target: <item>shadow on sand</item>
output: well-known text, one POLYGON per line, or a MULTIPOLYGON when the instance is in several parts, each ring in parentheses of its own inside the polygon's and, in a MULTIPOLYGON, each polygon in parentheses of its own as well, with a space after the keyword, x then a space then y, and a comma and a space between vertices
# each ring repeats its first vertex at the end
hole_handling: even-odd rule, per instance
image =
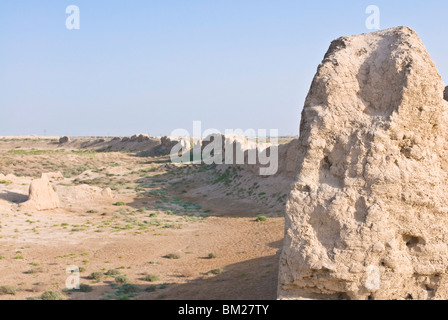
POLYGON ((2 191, 4 192, 0 193, 0 199, 6 200, 6 201, 18 204, 25 202, 30 198, 26 195, 14 192, 6 191, 2 191))
MULTIPOLYGON (((156 282, 143 285, 131 285, 131 293, 121 292, 117 290, 121 287, 114 283, 113 278, 108 278, 103 281, 102 285, 94 286, 92 292, 87 293, 83 293, 75 291, 68 293, 69 299, 78 300, 119 299, 154 300, 276 300, 277 294, 278 254, 276 255, 253 259, 226 266, 223 273, 215 275, 211 274, 201 274, 198 278, 182 283, 164 283, 163 280, 156 282), (102 293, 101 297, 98 293, 102 293)), ((82 278, 81 283, 90 285, 93 282, 87 278, 82 278)), ((179 282, 183 280, 179 276, 179 282)))

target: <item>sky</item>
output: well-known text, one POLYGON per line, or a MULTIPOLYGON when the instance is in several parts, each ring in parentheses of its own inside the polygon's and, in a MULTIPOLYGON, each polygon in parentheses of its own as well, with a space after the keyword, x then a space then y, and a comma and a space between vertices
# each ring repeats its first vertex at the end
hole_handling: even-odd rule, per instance
POLYGON ((406 25, 416 30, 436 64, 444 81, 448 81, 448 48, 446 18, 448 1, 361 1, 245 0, 67 0, 1 0, 0 7, 0 135, 99 136, 119 136, 146 133, 154 136, 169 135, 173 130, 182 128, 192 132, 193 121, 202 121, 202 129, 215 128, 222 132, 226 129, 278 129, 281 135, 298 135, 301 110, 315 72, 331 42, 338 37, 371 32, 366 26, 366 6, 375 5, 380 9, 380 29, 406 25), (66 7, 76 5, 80 11, 80 28, 71 30, 66 28, 66 7))

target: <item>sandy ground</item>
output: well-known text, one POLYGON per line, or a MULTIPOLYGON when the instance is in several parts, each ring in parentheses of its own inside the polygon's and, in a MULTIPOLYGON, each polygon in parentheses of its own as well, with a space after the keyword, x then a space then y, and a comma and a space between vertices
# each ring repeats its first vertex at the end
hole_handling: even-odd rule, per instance
POLYGON ((52 290, 60 293, 67 299, 276 299, 278 251, 282 244, 284 228, 284 218, 278 206, 270 208, 252 199, 228 197, 218 188, 214 194, 198 194, 192 191, 200 189, 218 173, 208 168, 169 165, 166 157, 153 158, 137 157, 133 153, 114 152, 97 152, 82 150, 63 150, 52 140, 16 139, 0 140, 0 173, 6 176, 0 179, 0 285, 15 288, 15 294, 0 294, 0 299, 16 299, 39 298, 45 291, 52 290), (60 172, 64 177, 51 180, 61 200, 61 208, 49 211, 23 211, 20 204, 26 201, 30 182, 44 172, 60 172), (80 283, 90 285, 91 291, 67 290, 65 284, 67 277, 66 269, 70 264, 81 268, 80 283), (126 277, 128 291, 112 276, 105 275, 109 269, 126 277), (107 187, 112 188, 112 197, 101 196, 100 191, 107 187), (98 280, 88 278, 94 272, 102 277, 98 280), (255 221, 262 214, 267 217, 267 221, 255 221), (169 253, 177 255, 177 259, 168 258, 169 253))

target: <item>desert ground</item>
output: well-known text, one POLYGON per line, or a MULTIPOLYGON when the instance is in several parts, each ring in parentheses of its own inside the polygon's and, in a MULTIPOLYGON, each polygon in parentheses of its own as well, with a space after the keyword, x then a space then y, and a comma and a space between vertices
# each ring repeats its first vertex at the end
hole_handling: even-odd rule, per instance
POLYGON ((196 165, 172 164, 168 155, 149 155, 151 148, 160 144, 159 140, 126 142, 118 146, 109 144, 128 139, 110 139, 86 138, 72 139, 70 143, 60 144, 58 138, 20 137, 0 138, 0 299, 178 299, 276 299, 279 252, 284 237, 284 209, 289 181, 260 178, 242 167, 219 165, 196 165), (40 178, 43 173, 47 174, 60 200, 59 209, 38 211, 25 206, 31 181, 40 178), (77 266, 80 270, 80 290, 66 289, 66 279, 72 275, 65 272, 68 266, 77 266))

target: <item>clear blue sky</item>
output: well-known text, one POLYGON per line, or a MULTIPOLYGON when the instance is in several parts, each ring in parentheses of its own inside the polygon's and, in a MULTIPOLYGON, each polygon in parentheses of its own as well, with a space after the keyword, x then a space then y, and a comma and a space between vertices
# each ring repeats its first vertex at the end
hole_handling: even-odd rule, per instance
POLYGON ((192 129, 192 120, 201 120, 204 128, 279 129, 282 135, 297 135, 301 109, 315 71, 331 41, 339 36, 365 33, 366 7, 372 3, 381 9, 381 29, 407 24, 416 30, 436 63, 443 78, 448 76, 448 56, 447 25, 448 1, 320 1, 304 2, 296 0, 88 0, 1 0, 0 5, 0 112, 1 118, 0 135, 46 134, 51 135, 127 135, 144 132, 154 135, 166 135, 176 128, 192 129), (65 28, 66 7, 73 4, 80 8, 81 29, 71 31, 65 28))

